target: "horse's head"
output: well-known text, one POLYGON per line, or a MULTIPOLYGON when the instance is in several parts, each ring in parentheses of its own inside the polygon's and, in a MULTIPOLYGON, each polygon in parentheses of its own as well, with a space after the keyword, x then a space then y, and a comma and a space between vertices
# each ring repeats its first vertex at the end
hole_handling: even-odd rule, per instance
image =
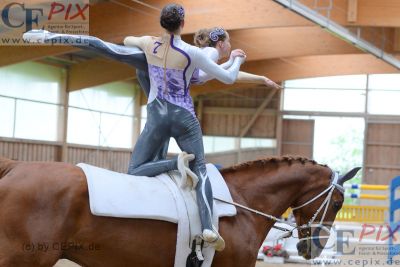
POLYGON ((339 175, 333 171, 329 181, 324 183, 319 186, 314 187, 298 199, 295 203, 296 206, 292 207, 293 213, 296 219, 298 234, 300 240, 297 245, 298 254, 306 259, 318 257, 321 253, 327 242, 333 222, 344 201, 344 190, 343 183, 348 180, 354 177, 361 168, 355 168, 339 178, 339 175))

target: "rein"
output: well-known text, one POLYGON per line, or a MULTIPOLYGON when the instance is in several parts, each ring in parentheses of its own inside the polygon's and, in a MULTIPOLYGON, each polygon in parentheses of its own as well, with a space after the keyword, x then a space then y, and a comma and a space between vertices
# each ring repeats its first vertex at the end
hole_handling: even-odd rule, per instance
MULTIPOLYGON (((331 183, 326 189, 316 196, 299 206, 292 208, 292 211, 300 209, 308 205, 318 199, 323 195, 328 192, 328 194, 324 200, 321 205, 316 211, 308 223, 303 225, 299 226, 295 223, 288 222, 282 219, 276 217, 272 215, 268 214, 262 212, 245 206, 235 202, 228 201, 214 197, 215 200, 249 211, 258 215, 277 222, 285 224, 293 228, 291 230, 284 228, 276 226, 271 226, 274 228, 285 232, 287 232, 280 237, 283 238, 287 238, 293 236, 293 231, 296 229, 303 229, 310 228, 318 215, 322 210, 325 206, 324 212, 320 221, 317 226, 326 231, 330 234, 330 230, 322 224, 325 218, 332 196, 334 190, 337 189, 343 194, 345 190, 343 186, 337 183, 339 178, 338 172, 332 172, 331 183)), ((299 240, 306 240, 314 239, 313 237, 306 237, 299 240)))

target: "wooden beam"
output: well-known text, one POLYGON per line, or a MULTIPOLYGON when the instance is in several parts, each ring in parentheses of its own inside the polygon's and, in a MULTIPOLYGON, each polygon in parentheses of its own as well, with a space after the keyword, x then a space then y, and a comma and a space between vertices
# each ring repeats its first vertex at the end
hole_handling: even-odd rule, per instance
POLYGON ((246 52, 248 61, 276 58, 333 54, 350 54, 361 53, 363 52, 350 44, 340 39, 317 26, 308 26, 304 27, 292 27, 270 28, 239 30, 230 31, 231 41, 233 48, 242 48, 246 52))
MULTIPOLYGON (((275 130, 276 146, 275 155, 281 155, 282 145, 282 130, 283 120, 283 116, 282 112, 279 112, 282 110, 283 98, 284 94, 283 90, 280 90, 279 93, 277 109, 276 120, 276 132, 275 130)), ((281 86, 284 87, 284 85, 285 84, 281 83, 281 86)))
MULTIPOLYGON (((313 23, 271 1, 259 0, 251 0, 247 1, 235 0, 219 1, 207 0, 201 1, 193 0, 183 2, 187 12, 184 34, 193 34, 197 29, 219 25, 230 31, 239 30, 233 33, 233 41, 235 46, 240 47, 246 46, 248 50, 255 50, 249 54, 249 60, 258 60, 271 58, 276 51, 280 57, 294 57, 307 55, 307 51, 311 51, 311 55, 328 53, 335 48, 344 47, 345 51, 336 53, 352 53, 351 48, 344 45, 342 41, 332 36, 327 37, 323 30, 306 30, 307 26, 314 26, 313 23), (317 31, 322 41, 318 41, 317 37, 309 39, 313 35, 313 31, 317 31), (279 49, 286 48, 294 54, 286 54, 279 49), (245 32, 245 28, 255 30, 245 32), (275 50, 268 50, 271 46, 275 50), (327 42, 329 46, 323 47, 327 42)), ((91 14, 90 33, 107 41, 121 43, 124 37, 130 35, 159 35, 163 30, 159 25, 158 16, 159 12, 148 8, 142 5, 136 4, 129 0, 121 0, 117 1, 105 1, 91 6, 91 14)), ((400 0, 365 0, 361 1, 349 0, 352 4, 348 3, 347 0, 337 0, 333 9, 331 18, 342 25, 384 27, 400 27, 400 0), (356 9, 353 2, 357 2, 357 23, 349 23, 346 15, 356 9)), ((0 66, 3 66, 29 60, 35 60, 43 57, 77 51, 77 48, 54 46, 33 47, 29 46, 21 46, 9 47, 3 46, 0 51, 0 66)), ((161 8, 169 0, 152 1, 151 5, 161 8)), ((309 3, 315 1, 303 1, 309 3)), ((367 40, 375 43, 374 40, 367 40)))
POLYGON ((198 103, 196 113, 198 119, 200 124, 201 125, 203 117, 203 112, 204 104, 203 97, 199 97, 198 99, 198 103))
POLYGON ((69 108, 69 103, 68 82, 68 77, 69 73, 68 69, 63 72, 62 83, 62 100, 64 111, 63 109, 62 116, 62 130, 61 143, 62 141, 61 150, 61 154, 60 161, 63 162, 68 162, 68 146, 67 137, 68 129, 69 108))
POLYGON ((351 23, 355 23, 357 20, 357 14, 358 0, 348 0, 347 20, 347 22, 351 23))
POLYGON ((271 101, 273 97, 278 90, 276 89, 272 89, 272 90, 268 95, 263 101, 251 118, 245 126, 241 131, 239 136, 240 138, 245 136, 251 127, 259 116, 271 101))
POLYGON ((224 84, 216 80, 212 80, 205 83, 207 84, 201 85, 192 85, 191 88, 191 94, 194 98, 195 97, 199 95, 202 95, 215 92, 218 91, 228 90, 239 89, 245 89, 252 88, 255 86, 247 83, 245 84, 236 83, 231 85, 224 84))
POLYGON ((354 55, 329 55, 289 58, 275 59, 262 62, 252 62, 246 65, 244 65, 243 70, 253 73, 265 75, 275 81, 282 81, 292 79, 326 76, 360 74, 387 73, 399 73, 398 70, 377 58, 369 54, 356 54, 354 55))
MULTIPOLYGON (((217 1, 209 0, 188 0, 183 3, 186 10, 186 17, 184 34, 191 34, 201 28, 221 26, 229 30, 239 29, 287 27, 310 26, 315 24, 271 1, 259 0, 250 0, 246 1, 238 0, 217 1)), ((91 34, 109 41, 121 42, 126 35, 155 35, 163 32, 158 20, 159 12, 141 5, 136 4, 129 0, 118 0, 122 5, 116 4, 116 2, 110 1, 99 3, 91 7, 90 14, 90 30, 91 34)), ((400 27, 400 1, 396 0, 336 0, 331 11, 331 19, 342 25, 384 27, 400 27), (356 17, 356 23, 352 21, 356 17)), ((170 1, 160 0, 150 3, 160 9, 170 1)), ((312 9, 315 1, 301 1, 312 9)))
MULTIPOLYGON (((399 70, 385 63, 379 59, 369 54, 351 54, 349 55, 329 55, 311 56, 287 58, 275 59, 247 62, 243 65, 242 70, 248 72, 266 76, 277 82, 293 79, 307 78, 325 76, 360 74, 399 73, 399 70)), ((219 90, 226 90, 240 88, 249 88, 249 86, 244 84, 225 85, 216 81, 211 81, 202 86, 193 86, 191 93, 193 96, 215 92, 219 90)))
POLYGON ((140 135, 141 125, 141 116, 142 118, 141 109, 141 98, 142 92, 138 87, 140 86, 135 86, 136 91, 135 95, 134 104, 134 113, 133 132, 133 136, 132 141, 133 139, 133 144, 137 144, 136 143, 140 135))
POLYGON ((394 36, 394 52, 400 52, 400 27, 393 30, 395 31, 394 36))
POLYGON ((49 46, 1 46, 0 51, 0 67, 13 64, 19 63, 24 61, 35 60, 42 58, 46 56, 51 56, 58 55, 71 52, 78 51, 78 49, 76 48, 65 46, 49 46))
MULTIPOLYGON (((240 48, 246 51, 248 57, 247 61, 284 57, 292 57, 310 55, 361 53, 361 51, 340 39, 333 36, 319 27, 315 26, 307 26, 303 27, 292 27, 270 28, 239 30, 235 30, 229 31, 233 48, 240 48)), ((192 35, 187 35, 183 37, 192 41, 192 35)))
MULTIPOLYGON (((257 60, 281 57, 294 57, 311 55, 356 53, 357 49, 320 29, 311 22, 271 1, 259 0, 251 0, 247 1, 233 0, 215 2, 211 0, 198 1, 194 0, 184 2, 187 12, 187 18, 183 34, 187 34, 187 38, 192 39, 192 34, 198 29, 217 25, 225 27, 231 34, 233 46, 246 49, 250 60, 257 60)), ((129 0, 121 0, 124 6, 119 5, 114 1, 102 2, 92 6, 91 13, 90 33, 107 41, 121 43, 124 37, 130 35, 157 35, 163 32, 158 21, 158 12, 134 3, 129 0), (132 9, 126 8, 131 5, 132 9)), ((43 57, 77 51, 77 48, 55 46, 35 47, 3 47, 0 53, 0 66, 28 60, 34 60, 43 57)), ((161 0, 151 4, 160 8, 169 1, 161 0)), ((373 40, 367 40, 373 43, 379 43, 379 36, 375 35, 373 40)), ((333 19, 341 21, 346 24, 342 17, 333 15, 333 19)), ((342 9, 343 1, 338 1, 334 3, 342 9)))
POLYGON ((358 13, 356 25, 362 26, 385 27, 400 27, 400 1, 396 0, 361 0, 358 4, 358 13))
POLYGON ((386 52, 392 54, 394 51, 394 33, 395 35, 394 29, 388 28, 365 27, 364 27, 360 28, 359 27, 360 33, 360 38, 361 38, 371 43, 380 49, 382 49, 386 52))
MULTIPOLYGON (((376 27, 400 27, 400 1, 396 0, 358 0, 360 1, 352 0, 334 0, 332 9, 330 11, 330 18, 337 23, 345 26, 376 27)), ((327 7, 329 1, 319 1, 320 3, 318 7, 322 8, 321 13, 326 16, 327 14, 326 10, 323 10, 323 7, 327 7)), ((302 0, 301 2, 313 10, 315 1, 313 0, 302 0)))
MULTIPOLYGON (((199 0, 188 0, 183 3, 186 10, 186 18, 184 30, 183 34, 192 34, 199 29, 204 28, 219 26, 223 27, 228 30, 251 28, 301 26, 312 26, 313 23, 293 13, 272 1, 258 0, 250 0, 246 1, 236 0, 219 1, 209 0, 197 1, 199 0)), ((157 35, 163 32, 159 24, 159 12, 134 3, 128 0, 118 0, 123 6, 111 1, 97 4, 92 7, 90 11, 90 33, 93 35, 111 42, 122 42, 123 38, 130 35, 157 35), (130 6, 133 8, 126 8, 130 6)), ((165 0, 153 1, 152 5, 160 9, 171 1, 165 0)))
POLYGON ((118 81, 128 80, 136 78, 135 69, 125 64, 115 61, 108 60, 101 58, 97 58, 78 64, 74 65, 70 67, 70 72, 68 82, 68 91, 72 91, 97 86, 108 83, 118 81))
MULTIPOLYGON (((220 114, 224 115, 228 114, 237 115, 250 115, 254 114, 257 110, 256 108, 242 108, 234 107, 236 108, 226 107, 204 107, 203 112, 203 114, 220 114)), ((266 109, 264 108, 260 114, 266 116, 270 115, 274 115, 278 112, 274 109, 266 109)))
MULTIPOLYGON (((184 3, 186 10, 186 24, 184 30, 184 34, 192 34, 199 29, 209 27, 218 26, 222 26, 229 30, 244 28, 248 28, 269 27, 281 27, 295 25, 300 26, 313 25, 312 23, 286 10, 272 1, 256 0, 250 0, 245 2, 238 0, 219 1, 207 0, 202 1, 190 0, 184 3)), ((111 42, 121 43, 124 37, 131 35, 157 35, 163 32, 159 24, 159 12, 133 2, 129 0, 121 0, 117 1, 109 1, 101 2, 91 6, 90 15, 90 34, 111 42)), ((16 46, 14 47, 2 47, 0 54, 0 66, 3 66, 20 62, 39 59, 43 57, 61 54, 78 50, 79 49, 69 47, 53 46, 34 47, 30 46, 16 46)), ((166 4, 170 2, 166 0, 162 0, 150 3, 160 9, 166 4)))

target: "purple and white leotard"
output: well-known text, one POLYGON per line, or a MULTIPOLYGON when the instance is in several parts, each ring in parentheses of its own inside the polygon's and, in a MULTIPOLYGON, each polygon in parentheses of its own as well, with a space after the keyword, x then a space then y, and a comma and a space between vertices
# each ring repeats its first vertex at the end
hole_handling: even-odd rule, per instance
POLYGON ((148 102, 149 104, 157 98, 164 99, 171 103, 182 107, 188 110, 195 116, 192 98, 189 93, 190 81, 196 81, 196 74, 199 73, 199 82, 204 82, 210 79, 215 78, 227 84, 232 84, 236 79, 241 64, 244 60, 238 57, 230 64, 228 69, 223 69, 215 63, 215 59, 211 58, 204 50, 188 44, 181 40, 180 36, 170 35, 168 39, 164 37, 160 39, 154 38, 146 40, 144 50, 148 61, 148 65, 150 81, 150 92, 148 102), (201 77, 202 73, 207 77, 201 77))

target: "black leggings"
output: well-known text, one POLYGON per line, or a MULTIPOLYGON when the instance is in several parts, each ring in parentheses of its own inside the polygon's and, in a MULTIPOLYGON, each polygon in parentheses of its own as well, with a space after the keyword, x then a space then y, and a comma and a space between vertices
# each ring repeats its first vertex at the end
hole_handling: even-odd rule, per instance
POLYGON ((212 210, 213 202, 211 185, 206 171, 203 142, 201 128, 199 122, 188 110, 162 99, 157 98, 147 105, 148 115, 146 124, 134 148, 129 166, 128 174, 135 175, 150 176, 154 176, 168 171, 177 169, 177 158, 152 161, 158 152, 160 147, 171 137, 175 138, 181 150, 195 155, 195 159, 189 163, 190 169, 199 177, 199 181, 196 187, 197 200, 203 229, 212 229, 212 210))
MULTIPOLYGON (((96 53, 121 62, 128 64, 136 69, 137 78, 142 89, 147 98, 149 96, 150 86, 150 81, 148 71, 148 66, 145 54, 139 49, 115 44, 103 41, 98 38, 90 36, 66 35, 62 35, 62 37, 56 37, 58 42, 63 43, 67 40, 71 43, 74 43, 74 40, 78 38, 84 39, 87 45, 83 45, 75 46, 81 49, 96 52, 96 53)), ((157 152, 152 159, 154 161, 165 159, 167 155, 169 143, 169 138, 161 145, 157 152)), ((52 35, 51 35, 46 39, 52 39, 52 35)))

